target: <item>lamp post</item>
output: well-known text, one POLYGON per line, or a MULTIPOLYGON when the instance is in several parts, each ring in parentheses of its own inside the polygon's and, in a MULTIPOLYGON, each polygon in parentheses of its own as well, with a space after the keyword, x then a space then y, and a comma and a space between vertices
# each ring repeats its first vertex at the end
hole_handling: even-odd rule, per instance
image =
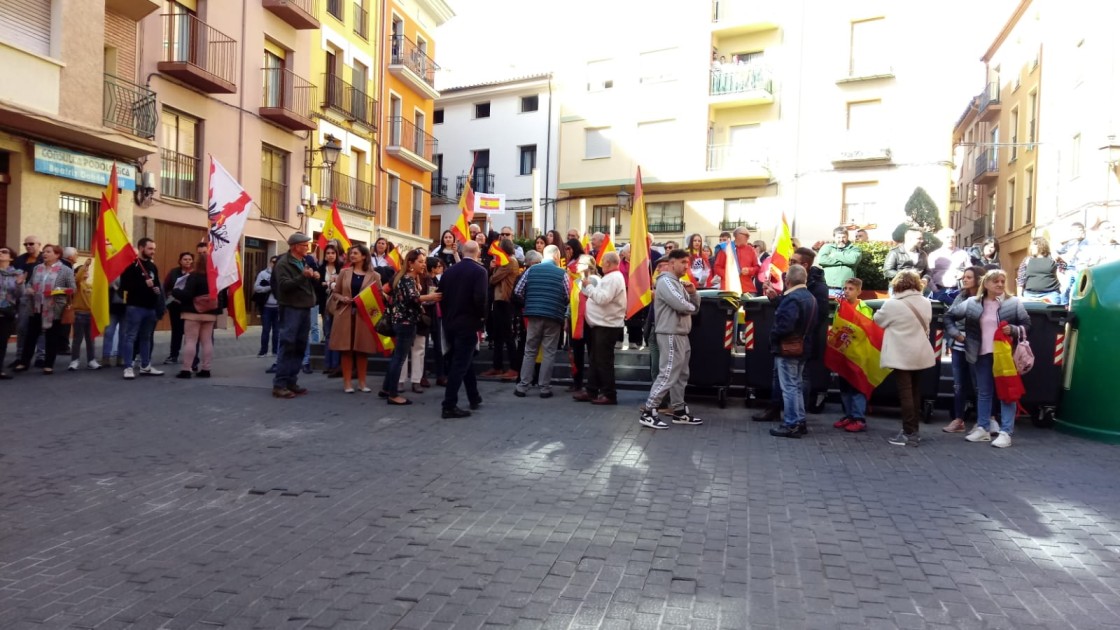
POLYGON ((632 195, 625 190, 625 188, 620 188, 619 192, 616 195, 616 201, 620 211, 629 210, 631 207, 632 195))
MULTIPOLYGON (((329 133, 325 138, 324 144, 317 149, 306 149, 305 156, 305 168, 309 171, 325 169, 326 175, 322 192, 329 195, 332 191, 331 175, 333 167, 337 162, 343 146, 340 141, 329 133), (321 165, 314 165, 314 157, 317 152, 320 156, 321 165)), ((301 192, 301 201, 309 207, 308 213, 313 214, 315 210, 314 196, 309 185, 310 176, 309 174, 301 192)))

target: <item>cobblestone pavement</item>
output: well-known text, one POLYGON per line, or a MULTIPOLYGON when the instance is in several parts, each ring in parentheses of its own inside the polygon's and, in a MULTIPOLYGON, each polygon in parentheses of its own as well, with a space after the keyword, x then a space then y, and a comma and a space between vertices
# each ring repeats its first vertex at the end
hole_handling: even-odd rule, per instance
POLYGON ((830 415, 811 417, 812 434, 801 440, 773 439, 739 407, 694 406, 706 424, 657 432, 638 427, 635 409, 641 393, 622 392, 622 406, 606 409, 557 399, 514 398, 511 386, 484 384, 484 412, 465 420, 439 420, 437 393, 428 391, 410 408, 389 407, 372 395, 344 395, 337 380, 305 376, 311 395, 292 401, 273 400, 254 338, 238 342, 223 338, 211 381, 145 377, 125 383, 116 369, 45 377, 32 373, 0 385, 0 628, 467 628, 503 626, 522 628, 1120 628, 1119 449, 1022 425, 1011 449, 1000 451, 924 427, 926 441, 917 449, 890 446, 885 441, 899 422, 876 418, 865 435, 832 430, 830 415))

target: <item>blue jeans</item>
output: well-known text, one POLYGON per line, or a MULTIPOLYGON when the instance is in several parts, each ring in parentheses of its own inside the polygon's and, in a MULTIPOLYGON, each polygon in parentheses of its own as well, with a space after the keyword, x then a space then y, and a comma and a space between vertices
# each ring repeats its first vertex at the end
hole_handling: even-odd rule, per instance
POLYGON ((394 331, 394 349, 382 388, 391 397, 399 397, 399 390, 398 383, 405 360, 409 357, 416 332, 416 324, 408 323, 396 323, 393 325, 394 331))
POLYGON ((790 428, 805 421, 805 403, 802 388, 802 376, 806 360, 799 358, 775 357, 774 361, 779 380, 783 403, 783 424, 790 428))
POLYGON ((444 349, 441 318, 437 317, 433 319, 430 334, 430 339, 432 350, 432 355, 426 354, 426 356, 434 356, 434 361, 435 375, 437 379, 445 377, 447 368, 445 364, 444 349))
POLYGON ((458 392, 461 385, 465 385, 468 400, 473 403, 481 402, 481 397, 478 391, 475 373, 473 367, 473 360, 477 334, 472 332, 447 335, 446 340, 449 352, 449 365, 445 395, 442 405, 444 409, 452 409, 458 407, 458 392))
POLYGON ((102 363, 109 368, 111 359, 119 356, 117 342, 117 335, 121 320, 121 315, 116 312, 110 311, 110 322, 102 334, 103 339, 102 346, 102 363))
POLYGON ((276 365, 276 370, 273 381, 273 388, 282 388, 293 387, 297 385, 304 350, 306 346, 310 328, 310 308, 285 307, 278 308, 278 325, 280 342, 276 365))
POLYGON ((1043 292, 1024 290, 1023 297, 1036 300, 1049 300, 1050 303, 1057 304, 1062 304, 1062 296, 1059 291, 1043 292))
POLYGON ((967 362, 965 351, 963 348, 959 350, 954 349, 951 354, 952 360, 952 370, 954 386, 954 419, 963 419, 967 403, 976 396, 976 373, 975 366, 967 362))
POLYGON ((323 320, 323 337, 325 345, 324 358, 324 368, 329 370, 338 369, 341 364, 341 352, 330 350, 329 345, 330 338, 333 325, 333 316, 329 315, 324 315, 323 320))
POLYGON ((841 377, 839 380, 839 388, 842 407, 845 416, 857 420, 865 420, 867 400, 863 393, 858 390, 841 377))
POLYGON ((319 310, 318 305, 311 307, 311 321, 309 335, 302 363, 304 365, 309 365, 311 348, 312 343, 320 343, 319 310))
POLYGON ((139 351, 141 368, 151 366, 152 336, 158 320, 155 309, 132 306, 126 306, 120 356, 125 360, 126 367, 130 367, 136 345, 139 339, 139 351))
POLYGON ((279 307, 264 307, 261 314, 262 328, 261 341, 259 354, 263 355, 268 353, 270 348, 269 340, 271 335, 271 352, 277 355, 280 333, 277 324, 279 317, 279 307))
MULTIPOLYGON (((979 356, 974 366, 978 396, 977 411, 977 424, 987 431, 992 413, 992 408, 996 401, 995 384, 993 370, 993 354, 985 354, 979 356)), ((1000 430, 1010 435, 1014 429, 1015 416, 1017 404, 1013 402, 1009 403, 998 401, 1000 408, 1000 430)))

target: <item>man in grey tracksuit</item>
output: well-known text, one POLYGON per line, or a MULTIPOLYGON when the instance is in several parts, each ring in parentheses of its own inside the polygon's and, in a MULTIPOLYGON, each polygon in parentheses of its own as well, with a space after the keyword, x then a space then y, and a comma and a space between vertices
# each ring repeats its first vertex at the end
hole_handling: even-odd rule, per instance
POLYGON ((663 396, 668 392, 670 399, 670 413, 674 424, 702 425, 702 420, 692 415, 684 400, 685 387, 689 377, 690 348, 689 335, 692 324, 692 316, 699 311, 700 299, 693 284, 682 284, 680 279, 688 270, 690 262, 688 253, 682 249, 675 249, 668 254, 669 268, 658 277, 654 294, 655 331, 660 352, 659 361, 659 371, 646 402, 641 408, 640 424, 655 429, 666 429, 669 425, 658 416, 657 409, 663 396))

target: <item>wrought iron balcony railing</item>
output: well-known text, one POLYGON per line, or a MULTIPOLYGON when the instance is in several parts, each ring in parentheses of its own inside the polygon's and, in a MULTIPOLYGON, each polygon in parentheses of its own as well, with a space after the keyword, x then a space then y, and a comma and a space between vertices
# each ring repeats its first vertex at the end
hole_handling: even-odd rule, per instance
POLYGON ((997 173, 999 168, 998 159, 998 154, 996 148, 989 148, 978 155, 975 161, 974 177, 978 177, 992 173, 997 173))
POLYGON ((192 14, 176 13, 163 15, 163 52, 158 68, 163 72, 211 93, 232 93, 236 91, 236 71, 238 60, 237 41, 213 28, 192 14))
POLYGON ((321 173, 321 190, 328 194, 320 196, 327 202, 337 200, 339 208, 359 213, 370 215, 374 215, 374 194, 375 188, 373 184, 347 175, 323 169, 321 173))
MULTIPOLYGON (((605 224, 603 225, 590 225, 588 228, 589 233, 593 234, 597 232, 607 234, 610 228, 609 224, 605 224)), ((622 229, 621 222, 616 220, 614 232, 616 236, 620 234, 622 229)))
POLYGON ((434 88, 434 72, 440 68, 416 43, 401 35, 392 35, 391 64, 406 66, 422 79, 426 83, 434 88))
POLYGON ((747 147, 729 144, 712 144, 707 147, 706 169, 710 171, 737 170, 747 169, 753 167, 767 166, 767 161, 761 147, 747 147))
POLYGON ((433 195, 446 198, 449 194, 448 185, 448 178, 441 176, 433 176, 432 184, 433 190, 433 195))
POLYGON ((262 115, 292 128, 306 129, 315 127, 311 117, 312 95, 316 87, 305 79, 285 68, 262 68, 263 82, 262 115))
POLYGON ((373 130, 377 129, 377 102, 364 91, 353 86, 342 79, 329 73, 323 74, 322 105, 342 113, 346 118, 373 130))
POLYGON ((156 94, 149 89, 105 73, 103 103, 103 125, 143 138, 153 139, 159 117, 156 104, 156 94))
MULTIPOLYGON (((476 192, 491 193, 495 192, 495 178, 493 173, 490 173, 486 170, 476 168, 471 182, 472 190, 476 192)), ((467 179, 467 175, 461 175, 456 178, 457 184, 456 198, 461 196, 467 179)))
POLYGON ((982 113, 991 105, 1000 103, 1000 86, 995 81, 987 84, 985 88, 979 96, 978 110, 982 113))
POLYGON ((166 149, 161 149, 161 168, 160 187, 161 195, 197 203, 201 202, 199 179, 198 158, 166 149))
POLYGON ((683 220, 677 220, 675 221, 664 221, 648 224, 648 231, 651 233, 675 233, 684 231, 684 225, 683 220))
POLYGON ((390 117, 388 121, 389 125, 389 132, 388 147, 402 147, 421 157, 429 162, 433 161, 437 144, 435 137, 416 126, 413 122, 401 117, 390 117))
POLYGON ((758 63, 747 63, 734 65, 726 64, 710 70, 710 95, 715 96, 759 91, 772 95, 772 75, 769 69, 758 63))

